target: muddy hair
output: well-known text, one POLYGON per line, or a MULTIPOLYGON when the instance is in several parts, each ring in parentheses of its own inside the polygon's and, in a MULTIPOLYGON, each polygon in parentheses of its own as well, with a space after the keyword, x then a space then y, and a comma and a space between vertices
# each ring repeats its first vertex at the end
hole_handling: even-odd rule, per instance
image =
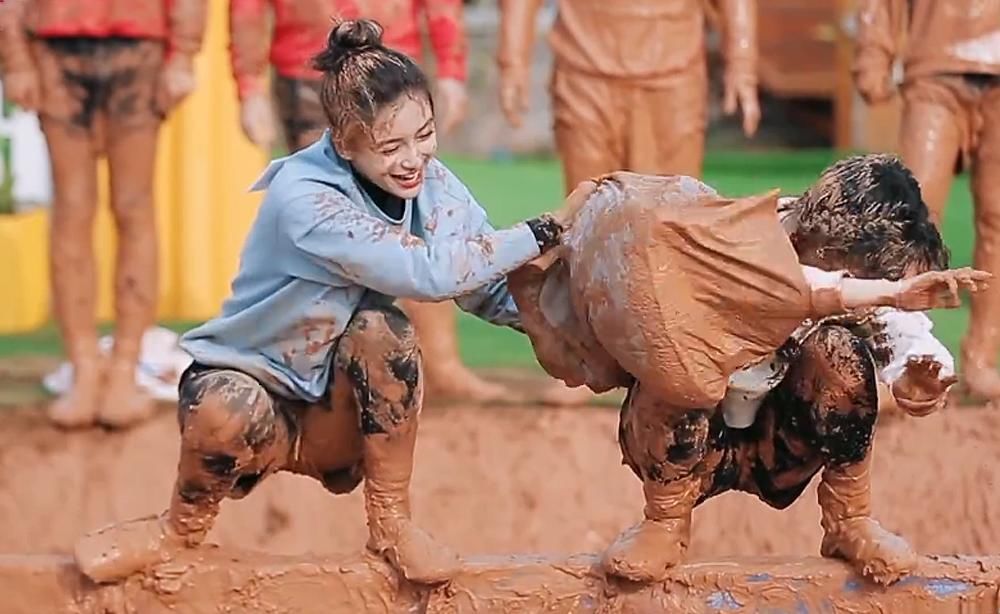
POLYGON ((320 99, 335 142, 342 145, 357 135, 357 129, 370 138, 376 116, 386 106, 394 103, 405 95, 424 96, 433 109, 433 102, 427 77, 415 62, 405 54, 386 47, 382 43, 383 28, 375 21, 367 19, 337 21, 329 34, 326 48, 313 58, 312 66, 322 73, 320 99))
POLYGON ((949 253, 922 197, 919 185, 908 168, 894 155, 874 154, 850 157, 828 167, 802 197, 792 204, 796 225, 790 237, 801 261, 805 264, 828 270, 845 269, 855 277, 900 279, 910 272, 947 269, 949 253))

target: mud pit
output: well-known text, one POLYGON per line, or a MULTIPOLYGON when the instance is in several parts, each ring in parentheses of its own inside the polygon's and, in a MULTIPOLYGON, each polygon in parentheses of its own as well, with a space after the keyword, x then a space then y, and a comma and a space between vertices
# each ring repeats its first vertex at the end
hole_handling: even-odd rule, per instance
MULTIPOLYGON (((642 500, 638 481, 621 463, 615 437, 618 412, 608 408, 548 409, 525 407, 484 408, 426 408, 422 422, 413 489, 416 519, 435 535, 466 554, 536 553, 557 554, 597 551, 641 515, 642 500)), ((177 456, 178 429, 172 411, 165 407, 154 421, 123 435, 95 431, 66 435, 47 427, 37 409, 8 410, 0 439, 0 553, 66 552, 79 534, 104 524, 161 511, 168 502, 177 456)), ((919 420, 907 418, 881 424, 877 442, 874 475, 874 512, 887 527, 906 536, 921 552, 976 554, 1000 553, 1000 497, 993 468, 1000 465, 1000 412, 962 407, 919 420)), ((228 546, 277 554, 338 554, 360 550, 366 535, 360 492, 334 498, 309 479, 280 474, 266 481, 244 501, 226 501, 209 541, 228 546)), ((786 512, 773 511, 747 495, 731 492, 708 502, 695 511, 692 558, 717 558, 741 555, 816 555, 821 536, 814 486, 786 512)))

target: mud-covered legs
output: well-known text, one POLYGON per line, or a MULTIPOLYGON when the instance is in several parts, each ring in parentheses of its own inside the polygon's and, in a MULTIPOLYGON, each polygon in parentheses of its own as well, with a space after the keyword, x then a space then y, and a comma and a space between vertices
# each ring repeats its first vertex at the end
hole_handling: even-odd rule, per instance
POLYGON ((216 519, 223 498, 243 498, 269 474, 285 469, 318 478, 332 493, 350 492, 363 477, 369 532, 368 549, 387 558, 408 579, 423 582, 445 581, 458 571, 460 561, 454 553, 436 543, 412 523, 409 489, 423 388, 420 354, 412 325, 401 310, 390 303, 359 309, 341 338, 334 361, 335 376, 329 400, 313 405, 284 399, 269 392, 255 378, 237 371, 196 366, 182 380, 179 410, 181 445, 178 473, 168 513, 161 517, 142 519, 104 529, 81 538, 75 550, 78 566, 95 581, 117 580, 166 559, 179 548, 201 544, 216 519), (332 428, 351 429, 344 433, 327 432, 332 428))
POLYGON ((869 465, 878 404, 874 362, 865 343, 845 328, 825 325, 805 339, 785 379, 765 400, 754 424, 739 436, 722 424, 715 411, 681 410, 646 395, 639 384, 632 388, 622 411, 619 438, 625 463, 642 479, 646 501, 644 521, 623 533, 604 555, 603 564, 609 573, 638 581, 661 580, 682 558, 689 540, 691 511, 699 501, 732 488, 754 493, 768 504, 781 509, 795 500, 818 470, 824 470, 819 495, 825 534, 822 550, 824 556, 843 558, 872 579, 888 584, 914 568, 916 556, 902 539, 884 530, 870 516, 869 465))
POLYGON ((368 549, 387 557, 408 579, 424 582, 445 581, 457 572, 460 561, 455 554, 434 542, 432 538, 412 523, 409 491, 419 416, 423 394, 422 364, 415 331, 404 313, 392 304, 378 308, 361 310, 355 315, 340 343, 336 359, 338 371, 345 373, 350 381, 359 415, 362 436, 365 504, 369 527, 368 549))

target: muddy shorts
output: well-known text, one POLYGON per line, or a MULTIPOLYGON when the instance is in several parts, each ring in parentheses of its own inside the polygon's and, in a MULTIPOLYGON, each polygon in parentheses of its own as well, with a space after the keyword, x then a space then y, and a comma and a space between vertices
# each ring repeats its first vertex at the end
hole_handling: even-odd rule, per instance
POLYGON ((303 148, 315 141, 329 125, 320 98, 320 81, 291 78, 277 75, 274 82, 274 92, 278 114, 284 133, 287 147, 291 152, 303 148))
MULTIPOLYGON (((939 75, 917 78, 904 84, 902 88, 902 96, 905 103, 912 108, 922 105, 931 105, 948 109, 954 118, 960 135, 960 149, 955 164, 955 173, 971 168, 974 160, 983 158, 984 148, 997 149, 993 142, 984 142, 982 135, 987 124, 996 125, 1000 120, 1000 75, 972 74, 955 74, 951 75, 939 75)), ((996 159, 997 153, 991 150, 989 157, 996 159)))
POLYGON ((105 123, 109 132, 161 123, 165 115, 158 107, 156 100, 164 53, 163 42, 149 39, 115 37, 105 38, 69 37, 65 38, 38 38, 32 41, 32 50, 41 80, 43 101, 40 113, 45 119, 66 122, 85 130, 94 130, 97 119, 105 123))

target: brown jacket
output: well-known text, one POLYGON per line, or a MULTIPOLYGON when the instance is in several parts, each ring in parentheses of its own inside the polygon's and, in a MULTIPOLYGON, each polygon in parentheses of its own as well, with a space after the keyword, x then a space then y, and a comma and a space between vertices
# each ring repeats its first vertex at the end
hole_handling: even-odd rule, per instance
POLYGON ((195 55, 201 48, 205 25, 208 0, 15 0, 4 2, 0 11, 0 54, 5 70, 14 70, 31 66, 28 44, 28 33, 41 37, 107 37, 116 36, 162 40, 165 44, 167 57, 173 54, 195 55))
POLYGON ((906 79, 944 73, 971 73, 1000 74, 1000 0, 861 0, 859 6, 859 25, 856 69, 888 72, 896 58, 903 59, 906 79))
MULTIPOLYGON (((708 11, 719 10, 724 32, 724 50, 728 70, 736 71, 755 81, 756 67, 756 0, 557 0, 557 16, 549 40, 558 66, 601 77, 656 81, 705 64, 705 22, 708 11)), ((537 12, 543 0, 500 0, 501 19, 498 61, 501 69, 530 67, 537 12)))

